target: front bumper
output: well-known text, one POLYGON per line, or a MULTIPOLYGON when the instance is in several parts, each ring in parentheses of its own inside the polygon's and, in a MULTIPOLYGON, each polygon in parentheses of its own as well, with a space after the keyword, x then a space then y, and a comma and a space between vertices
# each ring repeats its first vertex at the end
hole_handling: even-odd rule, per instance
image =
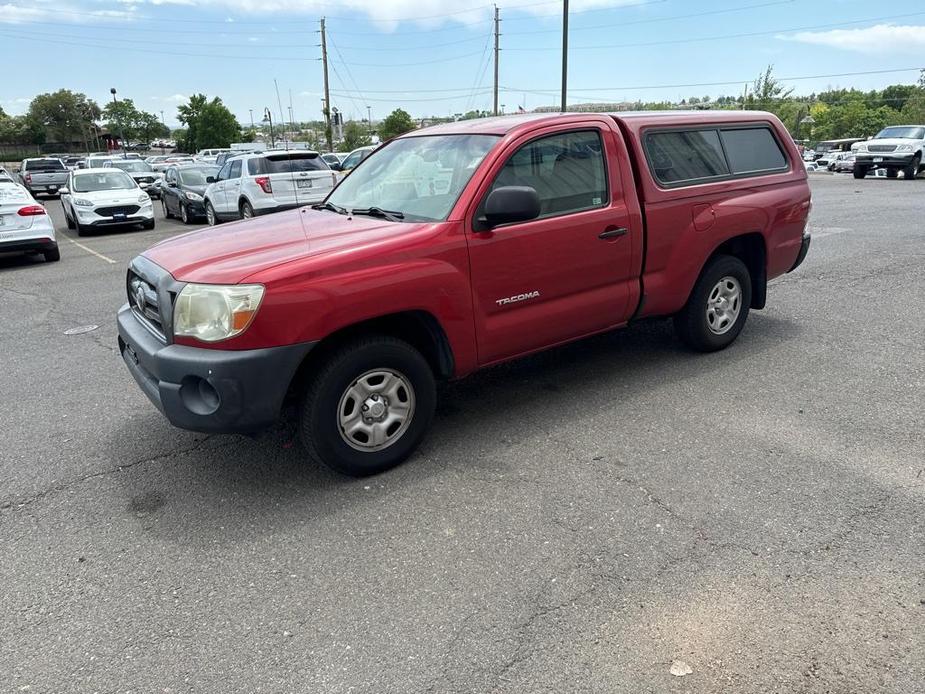
POLYGON ((154 219, 153 206, 149 204, 145 207, 143 207, 136 212, 120 217, 98 215, 93 208, 85 208, 75 207, 77 218, 81 225, 91 227, 126 226, 148 222, 154 219))
POLYGON ((214 433, 251 433, 266 428, 278 420, 285 396, 298 367, 316 342, 252 350, 221 350, 165 344, 138 321, 129 305, 125 304, 119 311, 117 319, 120 352, 127 367, 144 393, 174 426, 195 431, 214 433))
POLYGON ((800 249, 797 257, 793 265, 788 272, 792 272, 800 266, 804 261, 808 253, 809 248, 811 244, 811 234, 808 232, 804 232, 800 249))
POLYGON ((912 161, 914 154, 912 151, 907 153, 888 153, 880 154, 872 153, 858 154, 856 157, 856 165, 868 166, 876 168, 887 167, 907 167, 912 161))

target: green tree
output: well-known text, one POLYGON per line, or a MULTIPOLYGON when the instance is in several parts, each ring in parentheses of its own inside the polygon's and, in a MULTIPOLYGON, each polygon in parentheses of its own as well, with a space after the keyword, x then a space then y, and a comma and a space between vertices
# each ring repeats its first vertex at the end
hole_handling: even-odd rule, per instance
POLYGON ((366 127, 363 124, 356 121, 348 121, 344 127, 344 137, 342 145, 343 150, 348 152, 361 147, 372 144, 366 127))
POLYGON ((917 86, 907 99, 902 110, 902 118, 903 122, 911 124, 925 124, 925 70, 922 70, 917 86))
POLYGON ((381 140, 385 141, 393 138, 410 131, 415 128, 415 122, 408 113, 401 109, 396 109, 385 118, 379 125, 378 132, 381 140))
POLYGON ((189 103, 178 106, 178 118, 188 131, 181 146, 191 153, 203 148, 228 147, 233 140, 240 136, 241 128, 233 114, 225 107, 220 98, 214 97, 210 102, 204 94, 196 94, 190 97, 189 103))
POLYGON ((113 136, 125 138, 129 141, 139 139, 139 127, 141 115, 131 99, 123 99, 107 103, 102 112, 102 116, 109 131, 113 136))
POLYGON ((100 110, 97 104, 83 94, 63 89, 56 92, 37 95, 30 104, 27 115, 30 120, 29 127, 41 127, 44 131, 46 141, 63 142, 85 141, 93 122, 100 117, 100 110))

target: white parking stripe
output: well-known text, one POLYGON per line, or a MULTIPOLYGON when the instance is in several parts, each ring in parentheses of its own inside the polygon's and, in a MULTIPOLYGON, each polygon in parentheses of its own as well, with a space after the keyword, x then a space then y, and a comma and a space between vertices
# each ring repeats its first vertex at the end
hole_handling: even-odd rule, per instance
POLYGON ((110 258, 70 238, 66 237, 69 242, 87 252, 93 255, 110 264, 116 264, 117 261, 110 258))

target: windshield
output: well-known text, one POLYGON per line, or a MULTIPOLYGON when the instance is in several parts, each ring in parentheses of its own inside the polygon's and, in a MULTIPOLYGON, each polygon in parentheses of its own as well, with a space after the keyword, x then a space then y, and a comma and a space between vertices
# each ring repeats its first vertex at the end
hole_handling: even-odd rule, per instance
POLYGON ((925 128, 916 126, 892 126, 884 129, 877 134, 874 139, 898 138, 901 139, 913 139, 920 140, 925 139, 925 128))
POLYGON ((134 188, 135 184, 132 178, 122 171, 108 171, 98 173, 88 174, 84 174, 74 177, 74 182, 73 191, 78 193, 110 190, 127 189, 134 188))
POLYGON ((111 160, 108 158, 90 158, 87 162, 88 168, 102 168, 105 163, 111 160))
POLYGON ((211 176, 216 176, 219 167, 203 167, 201 168, 186 168, 179 171, 179 180, 183 185, 192 186, 203 186, 207 185, 206 177, 211 176))
POLYGON ((267 155, 261 158, 252 159, 248 161, 248 173, 252 175, 261 174, 271 174, 328 170, 330 166, 316 153, 291 153, 276 155, 267 155))
POLYGON ((118 161, 113 161, 112 166, 128 172, 152 172, 153 170, 148 164, 143 161, 137 160, 120 160, 118 161))
POLYGON ((407 221, 436 221, 446 219, 462 190, 486 155, 500 138, 493 135, 447 135, 411 137, 395 140, 372 154, 344 179, 328 198, 330 203, 349 210, 376 207, 403 214, 407 221))

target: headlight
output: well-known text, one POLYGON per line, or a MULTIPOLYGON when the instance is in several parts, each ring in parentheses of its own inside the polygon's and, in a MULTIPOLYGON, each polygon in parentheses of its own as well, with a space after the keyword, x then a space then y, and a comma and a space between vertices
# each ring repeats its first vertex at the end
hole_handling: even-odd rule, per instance
POLYGON ((909 144, 902 144, 902 145, 897 146, 896 151, 901 152, 909 152, 913 151, 913 146, 909 144))
POLYGON ((141 204, 150 203, 151 201, 150 197, 145 193, 142 193, 138 198, 138 202, 141 204))
POLYGON ((191 201, 197 201, 199 202, 203 201, 203 197, 197 193, 191 192, 185 192, 184 194, 187 199, 191 201))
POLYGON ((75 205, 83 207, 91 207, 95 204, 91 200, 80 198, 73 198, 72 201, 75 205))
POLYGON ((187 284, 177 297, 174 314, 174 335, 194 337, 205 342, 214 342, 230 338, 243 332, 251 323, 261 303, 265 288, 261 285, 233 285, 229 286, 197 284, 187 284))
POLYGON ((859 152, 867 152, 869 147, 865 144, 860 144, 857 148, 858 153, 859 152))

